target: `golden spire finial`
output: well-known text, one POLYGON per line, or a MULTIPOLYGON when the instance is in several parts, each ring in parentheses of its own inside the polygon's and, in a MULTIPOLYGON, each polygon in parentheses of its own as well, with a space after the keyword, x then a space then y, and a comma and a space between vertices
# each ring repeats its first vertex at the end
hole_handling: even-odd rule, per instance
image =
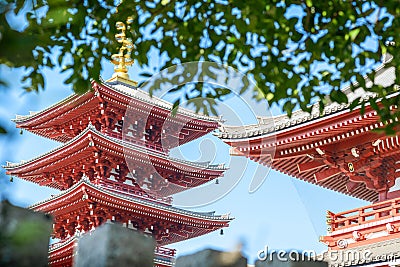
POLYGON ((114 69, 114 73, 112 78, 120 77, 125 79, 129 79, 128 71, 126 66, 130 66, 135 62, 131 57, 131 53, 134 47, 133 43, 131 38, 126 38, 126 29, 129 29, 133 21, 132 17, 128 17, 126 21, 126 25, 122 22, 116 22, 116 28, 121 32, 117 34, 116 33, 115 37, 118 43, 121 43, 121 47, 119 49, 119 53, 111 55, 111 62, 115 65, 114 69))

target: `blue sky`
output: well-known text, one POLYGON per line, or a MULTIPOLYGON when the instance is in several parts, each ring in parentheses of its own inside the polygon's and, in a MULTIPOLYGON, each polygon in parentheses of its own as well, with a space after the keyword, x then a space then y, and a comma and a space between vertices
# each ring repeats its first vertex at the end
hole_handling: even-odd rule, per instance
MULTIPOLYGON (((220 180, 220 184, 211 183, 208 188, 223 187, 234 179, 238 179, 238 172, 244 172, 236 185, 230 192, 220 199, 209 204, 190 210, 207 211, 215 211, 219 214, 230 212, 236 219, 231 222, 230 227, 224 230, 224 235, 220 235, 219 231, 169 246, 177 249, 180 255, 190 253, 209 247, 224 250, 232 250, 241 247, 244 254, 252 262, 257 258, 257 252, 267 246, 272 249, 284 249, 315 250, 319 252, 325 249, 324 245, 318 242, 318 236, 326 234, 325 215, 326 210, 337 212, 365 205, 365 202, 299 181, 277 172, 260 169, 259 174, 268 174, 262 186, 254 193, 248 193, 249 184, 258 166, 257 164, 244 158, 230 158, 229 153, 229 147, 217 138, 211 135, 207 135, 201 139, 187 144, 178 150, 171 152, 175 156, 181 156, 190 160, 212 160, 216 163, 225 162, 230 168, 220 180), (214 153, 202 153, 211 147, 214 153)), ((47 89, 39 94, 33 93, 24 93, 19 83, 20 70, 12 70, 2 67, 1 72, 10 85, 9 89, 0 91, 0 116, 10 129, 15 126, 10 121, 17 114, 26 114, 30 111, 38 111, 64 98, 72 93, 72 89, 61 84, 64 77, 56 72, 46 71, 47 89)), ((21 136, 18 131, 13 138, 0 137, 1 155, 1 162, 26 160, 46 152, 60 144, 37 136, 25 131, 21 136)), ((56 191, 17 179, 11 183, 6 181, 6 186, 2 185, 3 194, 13 203, 20 206, 26 206, 47 198, 56 191)), ((187 199, 193 196, 193 191, 176 196, 177 203, 182 204, 187 199)), ((105 62, 102 77, 109 78, 112 73, 112 65, 105 62)), ((139 67, 135 66, 129 70, 132 79, 138 80, 139 67)), ((202 200, 207 199, 207 191, 200 192, 195 196, 202 200)), ((236 103, 234 99, 226 103, 227 107, 236 103)), ((4 170, 0 171, 4 179, 4 170)))

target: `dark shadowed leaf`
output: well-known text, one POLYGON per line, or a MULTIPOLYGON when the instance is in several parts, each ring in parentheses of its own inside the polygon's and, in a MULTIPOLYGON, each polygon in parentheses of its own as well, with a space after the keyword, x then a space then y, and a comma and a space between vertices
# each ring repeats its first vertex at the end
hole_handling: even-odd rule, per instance
POLYGON ((0 134, 6 134, 7 132, 4 127, 0 126, 0 134))

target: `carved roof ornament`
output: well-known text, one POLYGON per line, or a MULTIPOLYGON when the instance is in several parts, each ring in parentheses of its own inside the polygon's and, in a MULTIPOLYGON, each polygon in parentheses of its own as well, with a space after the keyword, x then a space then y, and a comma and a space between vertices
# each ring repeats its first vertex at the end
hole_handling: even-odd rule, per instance
POLYGON ((120 48, 118 53, 111 56, 111 62, 115 65, 114 69, 114 73, 110 79, 106 81, 109 82, 118 81, 118 78, 122 78, 122 82, 127 82, 134 83, 134 86, 137 86, 137 83, 130 80, 128 73, 128 69, 127 67, 132 65, 135 61, 131 58, 131 54, 133 50, 134 46, 131 38, 126 38, 126 31, 130 30, 130 26, 133 22, 133 18, 129 15, 125 23, 120 21, 116 22, 116 29, 121 32, 115 34, 115 38, 117 42, 121 44, 120 48))

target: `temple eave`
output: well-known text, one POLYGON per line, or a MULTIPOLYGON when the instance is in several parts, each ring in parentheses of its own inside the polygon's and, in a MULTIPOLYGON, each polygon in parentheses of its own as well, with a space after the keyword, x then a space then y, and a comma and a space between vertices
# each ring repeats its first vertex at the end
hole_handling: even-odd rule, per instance
POLYGON ((396 173, 400 166, 396 162, 400 161, 400 141, 399 136, 386 136, 383 132, 379 133, 375 131, 385 126, 379 119, 375 111, 368 107, 364 114, 360 115, 358 110, 335 113, 330 117, 325 117, 310 124, 285 125, 289 128, 284 128, 275 132, 252 137, 241 136, 237 135, 230 139, 221 138, 227 143, 232 146, 231 155, 247 157, 254 161, 301 180, 351 196, 373 202, 384 200, 389 197, 393 197, 393 193, 383 193, 393 186, 397 177, 396 173), (386 185, 382 179, 387 179, 386 185))
MULTIPOLYGON (((121 89, 124 85, 119 83, 119 90, 115 85, 99 84, 93 82, 94 91, 81 95, 73 95, 41 111, 25 116, 18 115, 13 121, 16 123, 18 128, 24 129, 38 135, 61 142, 66 142, 78 134, 89 122, 93 124, 98 121, 101 116, 109 116, 104 113, 106 104, 108 107, 108 111, 116 113, 112 116, 123 117, 130 105, 136 106, 140 105, 151 114, 152 119, 160 120, 162 118, 172 125, 181 123, 185 124, 181 131, 191 133, 190 136, 185 134, 179 144, 186 143, 216 129, 219 125, 219 119, 212 119, 183 109, 175 116, 170 118, 170 109, 169 105, 165 106, 164 100, 149 97, 148 94, 136 89, 128 88, 121 89), (164 104, 159 106, 158 102, 164 104)), ((147 115, 145 111, 139 109, 137 114, 147 115)))
POLYGON ((188 211, 152 201, 128 197, 117 193, 111 192, 93 184, 85 179, 73 187, 49 199, 36 204, 30 207, 32 210, 48 213, 53 215, 56 222, 54 226, 54 237, 64 239, 79 233, 88 232, 94 227, 98 226, 106 221, 123 225, 128 228, 140 231, 154 236, 158 245, 166 245, 203 235, 224 227, 228 227, 231 220, 234 220, 227 215, 213 215, 188 211))
POLYGON ((163 191, 171 194, 176 193, 212 180, 222 175, 227 168, 223 165, 216 165, 195 163, 171 158, 162 153, 145 149, 136 145, 124 142, 124 141, 109 137, 96 130, 92 127, 89 127, 75 138, 64 144, 60 147, 31 160, 17 164, 8 163, 4 167, 9 175, 17 176, 24 179, 44 185, 51 186, 59 189, 63 186, 58 182, 60 178, 58 173, 60 169, 69 166, 72 176, 76 175, 80 172, 87 172, 89 167, 98 160, 96 155, 100 151, 104 151, 102 157, 108 162, 114 158, 116 162, 113 166, 107 165, 110 168, 117 168, 126 159, 136 161, 142 158, 142 161, 152 166, 156 172, 168 179, 168 184, 162 186, 173 186, 173 188, 163 191), (174 180, 170 180, 167 176, 179 171, 188 177, 186 178, 174 180))
POLYGON ((64 208, 70 206, 66 200, 73 202, 89 203, 90 199, 99 202, 109 201, 109 204, 118 205, 120 208, 141 207, 148 212, 164 214, 165 218, 174 217, 166 214, 175 214, 175 216, 179 216, 182 220, 197 220, 197 223, 204 224, 208 224, 208 223, 221 226, 225 225, 233 219, 226 215, 215 215, 211 216, 175 208, 171 206, 148 200, 139 199, 112 192, 91 183, 87 179, 83 179, 77 184, 67 190, 63 191, 59 194, 31 206, 28 208, 38 211, 50 213, 55 209, 59 211, 53 214, 58 217, 58 212, 61 212, 64 208))

